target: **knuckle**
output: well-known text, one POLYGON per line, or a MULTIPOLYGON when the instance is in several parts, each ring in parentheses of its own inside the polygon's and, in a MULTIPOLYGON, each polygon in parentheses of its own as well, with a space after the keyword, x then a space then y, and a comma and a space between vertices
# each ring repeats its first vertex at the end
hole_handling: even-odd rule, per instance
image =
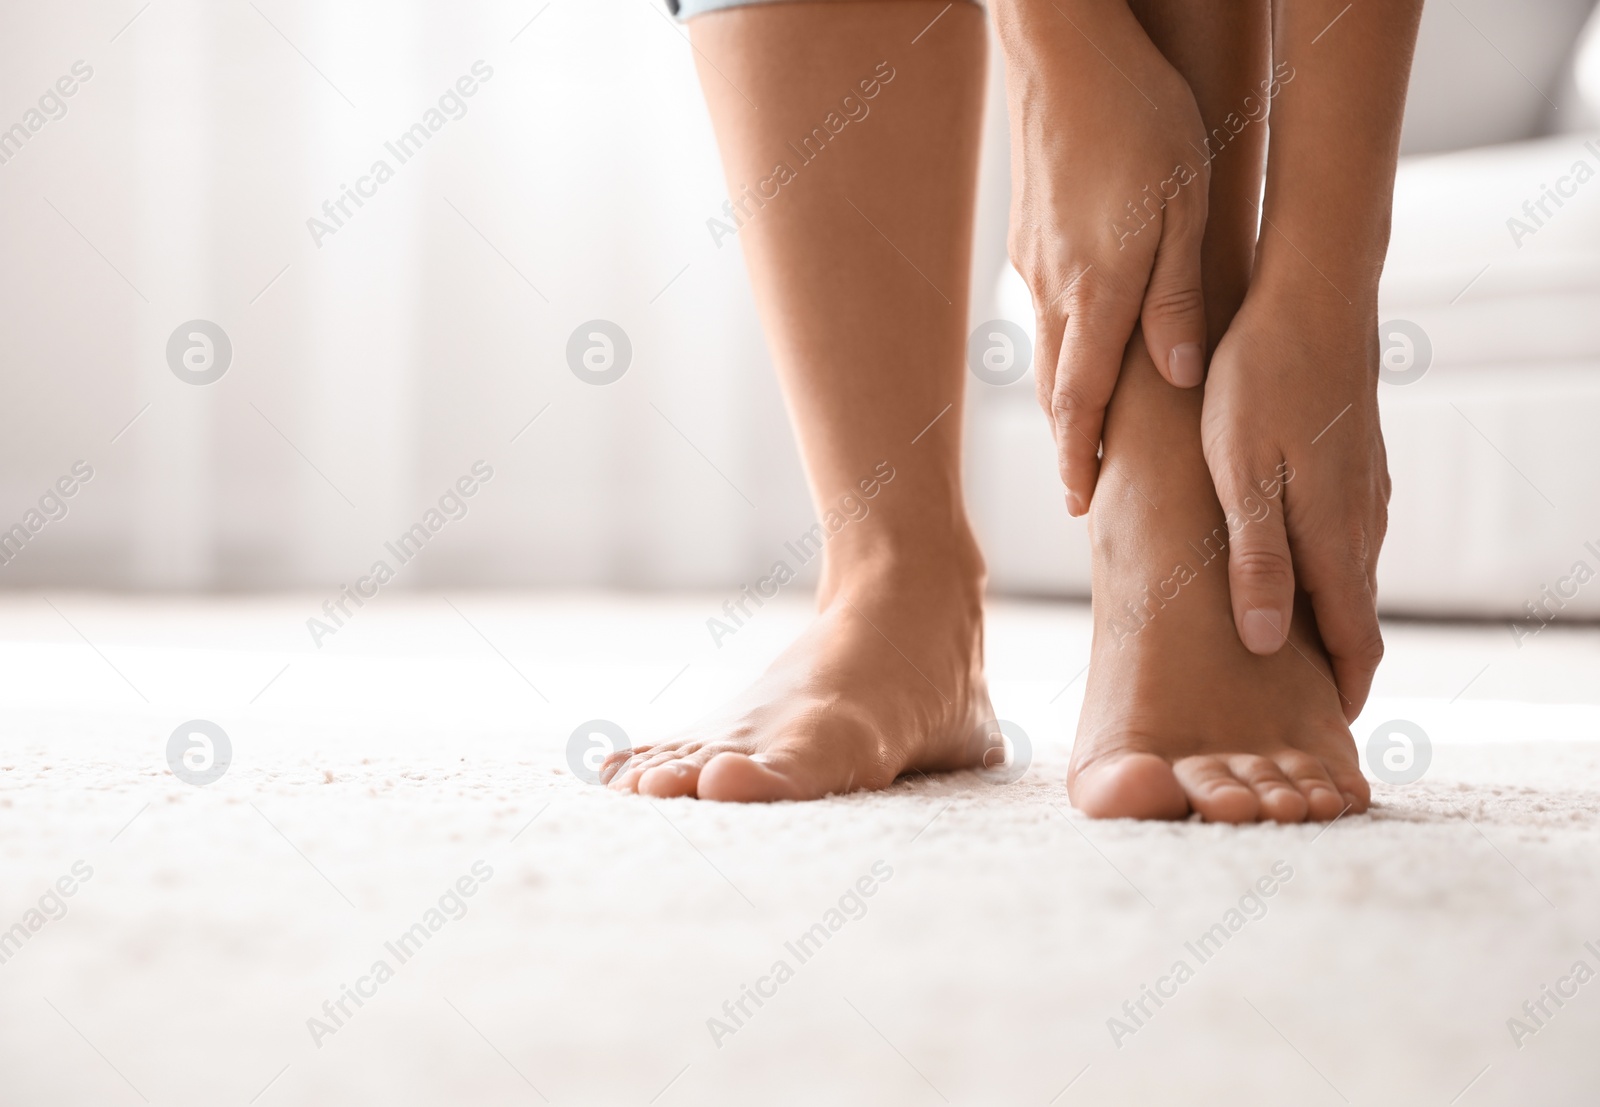
POLYGON ((1199 175, 1167 209, 1166 220, 1169 233, 1192 240, 1197 246, 1203 237, 1208 218, 1209 182, 1209 173, 1199 175))
POLYGON ((1031 259, 1029 250, 1025 243, 1025 238, 1020 229, 1014 222, 1008 231, 1006 243, 1006 250, 1008 259, 1019 273, 1026 273, 1031 259))
POLYGON ((1048 309, 1052 308, 1050 286, 1052 282, 1051 267, 1047 264, 1035 235, 1024 235, 1014 229, 1008 237, 1007 256, 1012 266, 1022 278, 1031 295, 1037 315, 1043 320, 1053 313, 1048 309))
POLYGON ((1196 285, 1182 284, 1182 285, 1154 288, 1147 294, 1144 305, 1145 313, 1159 318, 1191 318, 1203 315, 1204 305, 1202 290, 1196 285))
POLYGON ((1067 276, 1060 297, 1065 302, 1067 315, 1092 314, 1104 310, 1125 298, 1126 293, 1117 280, 1099 270, 1081 269, 1074 268, 1067 276))
POLYGON ((1264 589, 1285 589, 1293 584, 1292 564, 1286 553, 1272 547, 1256 544, 1241 546, 1235 545, 1230 555, 1229 567, 1232 575, 1264 589))
POLYGON ((1079 385, 1069 379, 1058 381, 1049 398, 1049 413, 1059 422, 1073 423, 1079 420, 1094 407, 1079 385))
POLYGON ((1030 217, 1030 213, 1022 204, 1013 204, 1008 222, 1006 244, 1008 257, 1020 273, 1032 283, 1033 276, 1039 271, 1039 263, 1042 253, 1042 244, 1045 238, 1041 224, 1030 217))
POLYGON ((1345 574, 1348 580, 1357 584, 1364 585, 1368 560, 1373 551, 1374 538, 1366 521, 1359 518, 1351 518, 1344 525, 1344 550, 1346 551, 1345 574))
POLYGON ((1376 668, 1385 654, 1385 647, 1380 628, 1375 618, 1363 622, 1361 630, 1353 636, 1342 651, 1345 655, 1367 667, 1376 668))

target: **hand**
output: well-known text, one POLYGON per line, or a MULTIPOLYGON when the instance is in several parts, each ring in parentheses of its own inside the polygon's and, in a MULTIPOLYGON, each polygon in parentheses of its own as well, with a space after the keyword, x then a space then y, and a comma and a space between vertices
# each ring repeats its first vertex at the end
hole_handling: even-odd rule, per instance
POLYGON ((1235 624, 1243 644, 1255 654, 1272 654, 1285 643, 1297 586, 1310 596, 1318 629, 1330 658, 1347 721, 1353 721, 1366 700, 1383 648, 1375 604, 1377 556, 1385 535, 1390 484, 1376 401, 1379 349, 1375 300, 1369 295, 1352 307, 1330 290, 1286 286, 1259 276, 1212 358, 1203 404, 1202 435, 1206 459, 1230 528, 1229 578, 1235 624))
POLYGON ((1086 512, 1097 480, 1103 418, 1134 328, 1141 325, 1149 353, 1164 378, 1183 388, 1202 382, 1206 339, 1200 255, 1209 196, 1204 128, 1190 87, 1156 48, 1124 3, 1065 0, 1045 6, 1003 1, 996 6, 1000 36, 1006 48, 1013 159, 1009 255, 1031 290, 1037 320, 1036 373, 1039 401, 1051 421, 1070 514, 1086 512))

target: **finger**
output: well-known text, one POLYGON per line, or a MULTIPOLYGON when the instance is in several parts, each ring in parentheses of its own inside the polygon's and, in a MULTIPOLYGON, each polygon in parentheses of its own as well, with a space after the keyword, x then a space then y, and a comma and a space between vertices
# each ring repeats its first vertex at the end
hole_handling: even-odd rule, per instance
POLYGON ((1233 459, 1224 459, 1221 472, 1213 465, 1213 476, 1226 516, 1229 582, 1235 623, 1242 644, 1256 655, 1271 655, 1284 645, 1291 620, 1295 583, 1293 565, 1280 501, 1262 493, 1262 482, 1252 474, 1273 472, 1276 463, 1243 464, 1233 459))
POLYGON ((1347 723, 1355 719, 1366 702, 1376 669, 1385 652, 1377 608, 1364 553, 1313 547, 1310 543, 1296 543, 1307 547, 1301 558, 1302 587, 1310 594, 1313 612, 1331 663, 1347 723))
POLYGON ((1054 441, 1055 428, 1051 413, 1051 403, 1066 320, 1059 293, 1045 301, 1036 292, 1033 297, 1036 324, 1035 329, 1034 365, 1036 395, 1039 405, 1047 420, 1051 420, 1051 434, 1054 441))
POLYGON ((1051 414, 1051 400, 1054 390, 1056 373, 1066 321, 1064 313, 1056 306, 1046 305, 1042 307, 1035 305, 1036 324, 1035 335, 1034 364, 1036 395, 1041 409, 1048 419, 1051 414))
POLYGON ((1378 469, 1377 486, 1374 497, 1375 514, 1371 540, 1368 550, 1367 572, 1369 586, 1375 598, 1378 588, 1376 572, 1380 550, 1387 535, 1389 516, 1388 507, 1392 492, 1392 481, 1387 465, 1386 448, 1380 433, 1377 437, 1376 456, 1378 469))
POLYGON ((1071 515, 1078 516, 1087 512, 1099 471, 1099 452, 1105 412, 1120 372, 1124 354, 1138 317, 1139 300, 1088 269, 1068 294, 1068 315, 1050 403, 1050 413, 1055 432, 1060 473, 1067 490, 1067 503, 1071 515))
POLYGON ((1140 318, 1147 348, 1159 372, 1172 384, 1184 388, 1198 386, 1203 379, 1206 326, 1201 278, 1201 245, 1205 225, 1203 204, 1199 216, 1189 215, 1190 204, 1168 204, 1140 318))

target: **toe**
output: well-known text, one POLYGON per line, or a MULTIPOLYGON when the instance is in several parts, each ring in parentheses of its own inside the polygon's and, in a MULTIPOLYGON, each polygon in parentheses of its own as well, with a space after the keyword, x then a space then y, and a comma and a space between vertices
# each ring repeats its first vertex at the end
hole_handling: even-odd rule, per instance
POLYGON ((1258 821, 1262 813, 1261 799, 1257 792, 1239 780, 1220 757, 1200 755, 1181 759, 1173 767, 1174 774, 1187 796, 1189 804, 1209 822, 1242 823, 1258 821))
POLYGON ((1230 756, 1228 763, 1233 775, 1251 788, 1256 794, 1260 802, 1261 818, 1281 823, 1298 823, 1304 821, 1308 812, 1308 800, 1285 775, 1282 769, 1270 758, 1253 754, 1230 756))
POLYGON ((645 770, 643 759, 633 759, 619 764, 613 771, 609 779, 605 779, 605 786, 612 790, 622 792, 635 792, 640 778, 645 770))
POLYGON ((648 767, 640 774, 637 784, 637 790, 640 794, 661 798, 668 798, 695 795, 703 759, 689 758, 673 759, 648 767))
POLYGON ((698 775, 697 795, 703 799, 737 802, 763 802, 807 798, 792 778, 772 762, 738 752, 724 751, 711 758, 698 775))
POLYGON ((611 789, 626 792, 635 792, 639 790, 639 784, 643 776, 653 768, 676 758, 679 754, 674 750, 657 747, 649 750, 638 750, 618 764, 607 784, 611 789))
POLYGON ((1338 816, 1346 807, 1346 802, 1340 794, 1320 760, 1299 750, 1284 750, 1275 754, 1273 759, 1283 773, 1298 789, 1306 801, 1308 818, 1315 821, 1328 821, 1338 816))
POLYGON ((614 751, 604 759, 598 773, 599 782, 608 786, 617 775, 630 761, 648 754, 653 747, 647 745, 614 751))
POLYGON ((1189 813, 1189 802, 1168 761, 1151 753, 1129 753, 1092 762, 1080 771, 1069 775, 1068 786, 1069 797, 1076 808, 1094 818, 1181 819, 1189 813))
POLYGON ((1370 785, 1358 768, 1342 764, 1324 764, 1335 787, 1339 790, 1344 804, 1348 806, 1348 814, 1361 814, 1366 812, 1370 806, 1371 794, 1370 785))

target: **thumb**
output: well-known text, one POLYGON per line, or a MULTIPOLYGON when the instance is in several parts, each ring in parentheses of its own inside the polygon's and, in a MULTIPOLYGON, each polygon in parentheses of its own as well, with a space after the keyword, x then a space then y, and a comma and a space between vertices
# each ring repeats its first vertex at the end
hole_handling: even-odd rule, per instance
POLYGON ((1279 501, 1264 496, 1248 470, 1238 467, 1226 473, 1217 490, 1225 512, 1230 536, 1228 567, 1234 621, 1243 645, 1253 653, 1265 656, 1276 652, 1286 641, 1293 609, 1295 580, 1284 520, 1279 501))
POLYGON ((1205 221, 1184 214, 1187 206, 1169 205, 1140 314, 1147 348, 1160 374, 1174 385, 1187 388, 1199 385, 1203 379, 1206 325, 1202 287, 1201 250, 1205 221))

